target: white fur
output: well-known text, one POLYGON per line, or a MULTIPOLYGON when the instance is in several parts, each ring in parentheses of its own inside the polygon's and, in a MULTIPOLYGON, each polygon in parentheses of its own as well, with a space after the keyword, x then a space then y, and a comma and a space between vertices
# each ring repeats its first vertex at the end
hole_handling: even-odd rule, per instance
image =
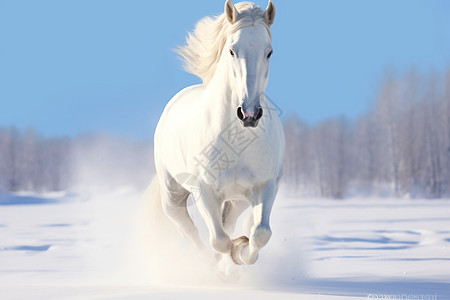
POLYGON ((234 24, 223 14, 215 19, 205 18, 196 26, 195 34, 188 37, 188 46, 179 50, 186 60, 188 70, 204 79, 204 84, 187 87, 172 98, 166 107, 158 123, 155 134, 155 163, 163 212, 177 225, 180 232, 186 236, 200 249, 204 249, 196 227, 190 217, 186 207, 187 196, 192 193, 210 233, 210 244, 218 252, 229 257, 232 245, 231 235, 238 216, 249 206, 253 207, 253 224, 250 231, 250 242, 234 257, 241 263, 250 264, 255 262, 259 251, 267 242, 271 235, 269 219, 282 171, 285 144, 283 128, 274 108, 264 95, 269 73, 269 60, 267 56, 271 49, 270 25, 265 18, 267 13, 250 3, 240 3, 235 6, 238 14, 234 24), (236 108, 240 106, 249 111, 259 106, 265 111, 256 128, 243 127, 236 114, 236 108), (230 49, 234 50, 234 55, 230 55, 230 49))

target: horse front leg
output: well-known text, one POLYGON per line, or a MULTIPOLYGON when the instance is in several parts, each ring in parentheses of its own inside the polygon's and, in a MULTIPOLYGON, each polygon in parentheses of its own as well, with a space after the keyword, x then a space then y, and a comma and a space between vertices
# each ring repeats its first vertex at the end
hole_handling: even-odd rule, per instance
POLYGON ((213 248, 218 252, 224 254, 230 254, 232 242, 229 236, 226 232, 223 225, 222 218, 222 203, 218 196, 211 187, 202 187, 200 191, 200 195, 198 200, 197 205, 202 216, 207 226, 209 232, 210 238, 210 243, 213 248))
POLYGON ((233 240, 233 244, 231 254, 233 261, 237 264, 251 264, 255 263, 258 257, 259 250, 265 246, 269 240, 272 233, 270 227, 270 216, 277 189, 276 180, 265 183, 263 187, 262 187, 258 196, 252 203, 253 217, 253 225, 250 232, 250 237, 248 238, 244 236, 233 240))

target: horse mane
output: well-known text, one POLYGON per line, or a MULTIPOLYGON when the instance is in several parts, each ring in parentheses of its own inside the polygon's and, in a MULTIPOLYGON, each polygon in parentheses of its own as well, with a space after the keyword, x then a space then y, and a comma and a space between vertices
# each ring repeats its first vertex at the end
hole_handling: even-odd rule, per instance
POLYGON ((186 45, 178 47, 175 52, 179 54, 184 62, 184 69, 188 72, 200 77, 203 81, 203 85, 207 85, 214 75, 217 65, 219 61, 228 36, 238 31, 239 29, 257 24, 263 24, 266 28, 271 38, 270 26, 267 22, 264 16, 264 11, 258 6, 249 2, 241 2, 234 5, 239 13, 236 21, 233 25, 228 21, 224 13, 213 18, 209 17, 205 17, 197 23, 193 32, 188 34, 186 41, 186 45))

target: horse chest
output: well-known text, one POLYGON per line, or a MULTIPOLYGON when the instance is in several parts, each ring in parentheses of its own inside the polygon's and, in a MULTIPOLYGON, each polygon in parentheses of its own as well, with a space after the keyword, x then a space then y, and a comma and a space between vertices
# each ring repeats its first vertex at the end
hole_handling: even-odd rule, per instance
POLYGON ((250 187, 256 184, 264 182, 278 176, 278 151, 277 147, 269 146, 266 140, 252 131, 246 131, 244 135, 230 128, 228 131, 224 130, 217 139, 209 143, 204 147, 197 151, 197 154, 193 156, 192 165, 193 169, 197 169, 199 177, 208 184, 214 185, 220 190, 233 185, 238 185, 231 189, 237 189, 237 187, 250 187))

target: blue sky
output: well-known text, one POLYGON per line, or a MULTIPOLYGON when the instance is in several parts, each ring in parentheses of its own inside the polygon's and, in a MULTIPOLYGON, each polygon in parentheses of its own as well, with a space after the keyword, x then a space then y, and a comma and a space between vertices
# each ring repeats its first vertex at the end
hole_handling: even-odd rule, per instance
MULTIPOLYGON (((22 129, 33 127, 46 136, 75 136, 82 132, 105 131, 117 135, 143 139, 151 138, 159 116, 168 100, 178 91, 186 86, 201 82, 198 78, 183 71, 180 62, 171 50, 184 43, 186 32, 192 30, 196 21, 205 16, 223 13, 224 0, 159 1, 76 0, 0 1, 0 127, 15 126, 22 129)), ((402 72, 414 68, 420 71, 443 71, 450 66, 450 0, 384 0, 302 1, 274 0, 278 14, 272 28, 274 52, 271 62, 271 72, 267 94, 282 108, 284 117, 294 113, 311 124, 332 117, 343 115, 352 118, 368 110, 376 96, 382 76, 388 68, 402 72)), ((259 5, 265 8, 267 1, 255 1, 259 5)))

